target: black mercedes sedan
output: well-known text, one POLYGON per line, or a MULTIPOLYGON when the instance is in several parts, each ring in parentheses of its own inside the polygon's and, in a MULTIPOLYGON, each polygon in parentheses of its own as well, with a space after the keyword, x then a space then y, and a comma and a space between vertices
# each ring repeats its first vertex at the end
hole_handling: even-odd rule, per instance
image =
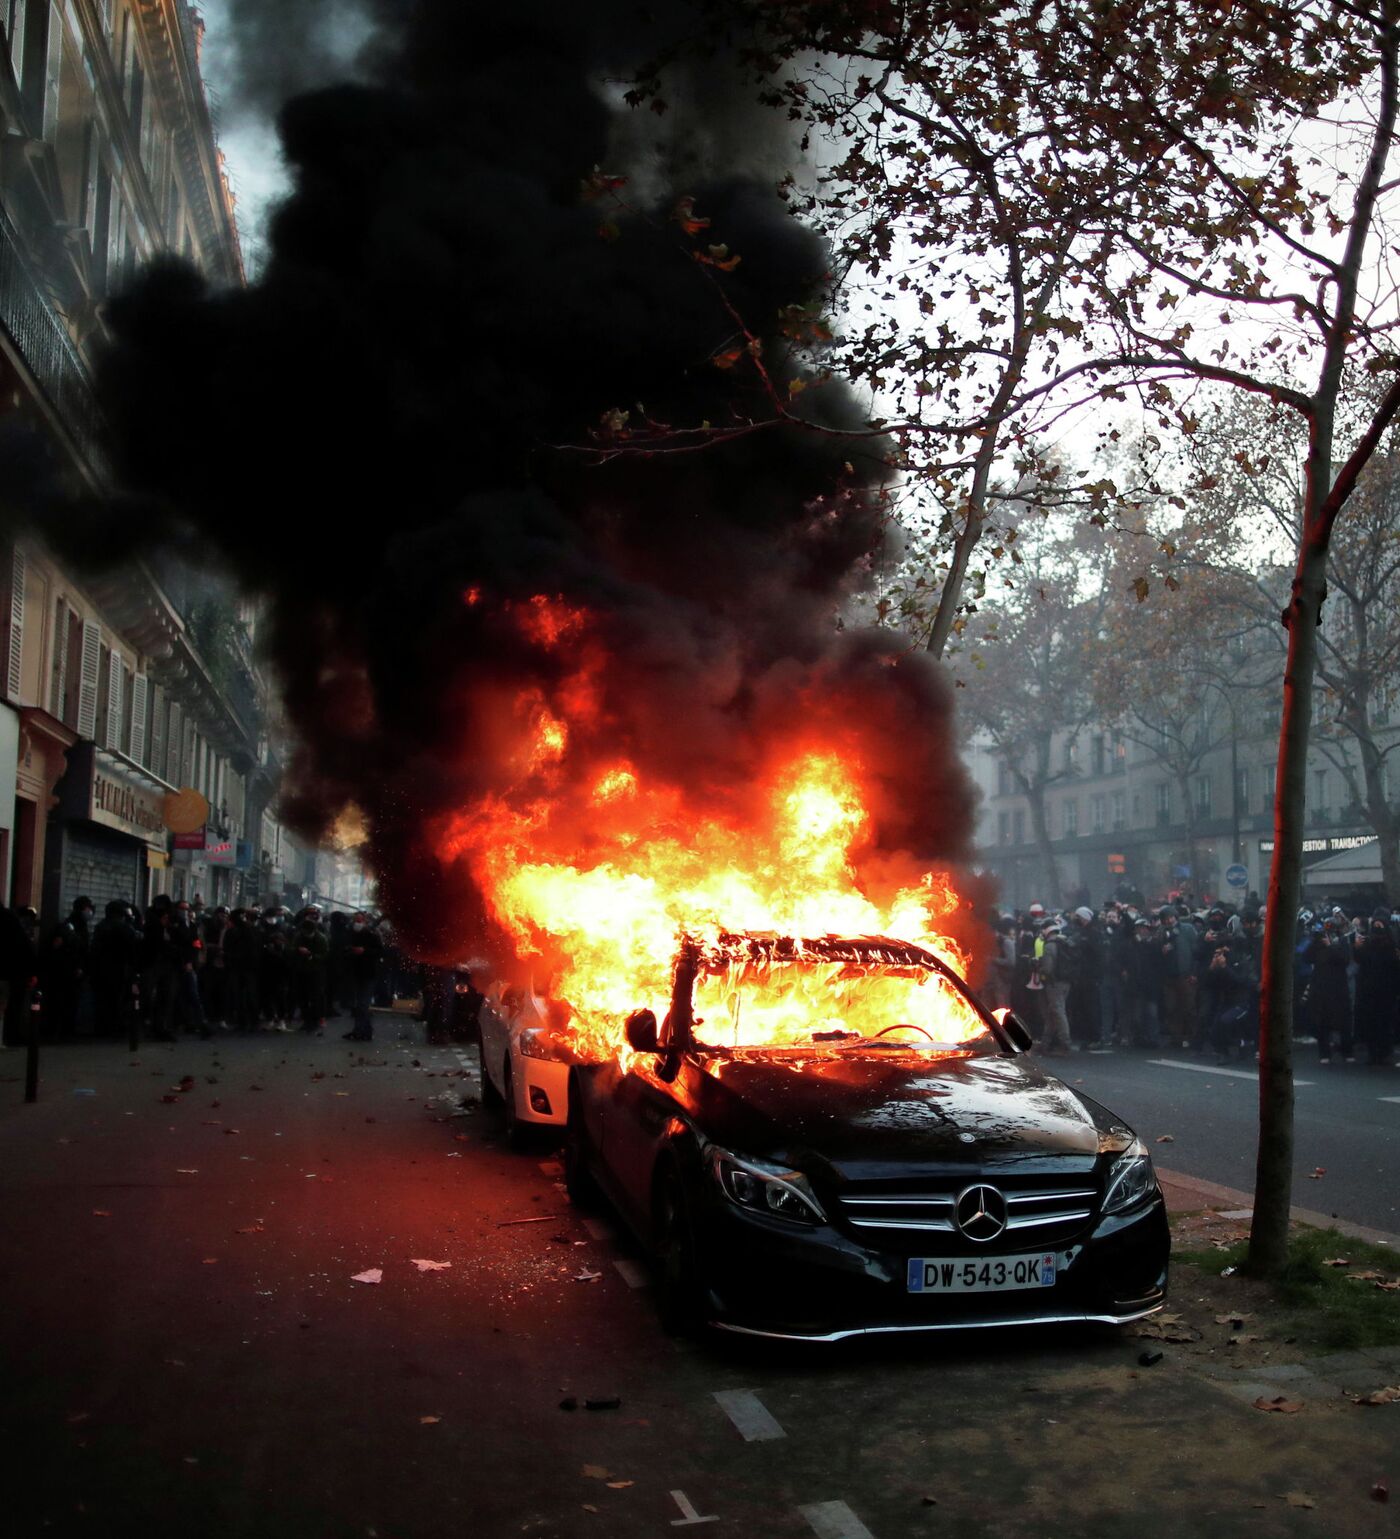
POLYGON ((704 1326, 768 1337, 827 1342, 864 1334, 1060 1322, 1126 1323, 1157 1311, 1165 1302, 1170 1248, 1165 1206, 1147 1148, 1119 1118, 1026 1058, 1030 1035, 1014 1016, 986 1011, 952 970, 923 948, 883 937, 798 939, 745 934, 681 946, 665 1021, 642 1008, 627 1019, 628 1054, 571 1070, 564 1159, 569 1196, 581 1204, 606 1195, 655 1258, 663 1319, 674 1330, 704 1326), (848 1030, 827 1011, 819 1028, 752 1047, 737 1028, 746 981, 808 978, 848 1003, 895 977, 928 991, 918 1019, 875 1024, 869 1010, 848 1012, 861 1025, 848 1030), (958 1040, 938 1040, 941 1019, 958 1022, 958 1040))

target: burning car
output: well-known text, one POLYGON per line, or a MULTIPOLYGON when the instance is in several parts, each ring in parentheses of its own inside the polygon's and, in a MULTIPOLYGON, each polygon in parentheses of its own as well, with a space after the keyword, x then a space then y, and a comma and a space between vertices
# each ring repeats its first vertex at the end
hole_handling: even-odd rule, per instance
POLYGON ((682 943, 665 1020, 643 1007, 627 1018, 628 1051, 603 1063, 577 1063, 569 1070, 565 1164, 569 1195, 583 1203, 601 1189, 656 1258, 663 1315, 675 1329, 701 1324, 762 1336, 829 1341, 860 1334, 1070 1321, 1129 1322, 1157 1311, 1166 1299, 1169 1245, 1164 1203, 1147 1148, 1116 1116, 1023 1057, 1030 1037, 1013 1015, 987 1013, 952 968, 919 945, 882 937, 798 939, 748 932, 682 943))
POLYGON ((480 1041, 482 1103, 502 1113, 511 1145, 521 1147, 533 1129, 565 1126, 570 1068, 578 1059, 567 1038, 557 1032, 550 1018, 550 1007, 529 990, 505 989, 495 1001, 482 1003, 477 1019, 480 1041))

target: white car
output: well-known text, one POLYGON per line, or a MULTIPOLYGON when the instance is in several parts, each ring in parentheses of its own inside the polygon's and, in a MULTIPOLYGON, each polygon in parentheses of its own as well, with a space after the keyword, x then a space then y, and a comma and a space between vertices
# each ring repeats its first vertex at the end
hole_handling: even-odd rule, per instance
POLYGON ((525 1144, 533 1127, 565 1128, 570 1067, 579 1061, 566 1042, 548 1025, 540 1001, 528 992, 521 997, 512 993, 483 1003, 479 1014, 482 1105, 501 1110, 512 1146, 525 1144))

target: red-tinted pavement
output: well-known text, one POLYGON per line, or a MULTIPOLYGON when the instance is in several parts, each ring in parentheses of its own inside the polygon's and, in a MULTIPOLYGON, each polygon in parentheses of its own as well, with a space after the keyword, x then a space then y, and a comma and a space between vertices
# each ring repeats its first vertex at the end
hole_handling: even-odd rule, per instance
POLYGON ((17 1534, 406 1539, 442 1536, 662 1534, 695 1512, 720 1536, 1004 1535, 1048 1528, 1082 1535, 1236 1533, 1279 1533, 1308 1532, 1317 1515, 1281 1503, 1285 1490, 1313 1491, 1331 1534, 1382 1533, 1395 1514, 1368 1500, 1369 1483, 1393 1456, 1398 1422, 1387 1410, 1265 1417, 1171 1360, 1139 1373, 1137 1340, 1114 1332, 987 1336, 792 1356, 673 1343, 659 1331, 635 1256, 567 1206, 548 1153, 510 1155, 480 1114, 458 1109, 470 1053, 420 1047, 413 1023, 380 1016, 381 1041, 367 1055, 340 1040, 280 1036, 145 1047, 134 1061, 117 1046, 90 1044, 46 1054, 41 1103, 22 1106, 21 1054, 0 1056, 0 1191, 8 1243, 0 1334, 4 1373, 5 1509, 17 1534), (560 1409, 566 1398, 621 1400, 616 1409, 560 1409))

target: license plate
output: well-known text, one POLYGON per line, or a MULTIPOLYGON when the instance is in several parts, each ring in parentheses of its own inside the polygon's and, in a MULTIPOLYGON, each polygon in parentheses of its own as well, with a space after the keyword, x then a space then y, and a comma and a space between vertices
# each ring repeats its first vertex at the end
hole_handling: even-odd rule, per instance
POLYGON ((983 1293, 1052 1287, 1055 1282, 1056 1256, 1052 1253, 976 1258, 910 1258, 907 1265, 907 1290, 912 1293, 983 1293))

